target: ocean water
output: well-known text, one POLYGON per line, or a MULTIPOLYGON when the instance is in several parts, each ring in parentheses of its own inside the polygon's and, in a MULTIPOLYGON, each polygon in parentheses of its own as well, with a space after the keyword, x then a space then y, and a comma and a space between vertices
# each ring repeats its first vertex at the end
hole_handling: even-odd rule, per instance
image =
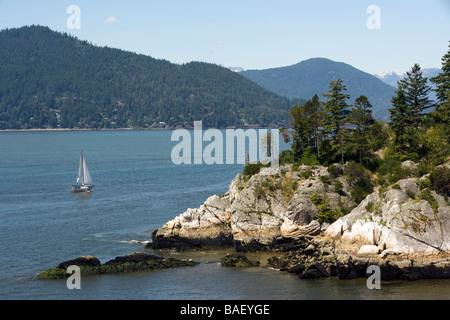
POLYGON ((242 270, 223 268, 218 261, 232 249, 184 253, 168 252, 164 254, 179 258, 191 258, 201 263, 195 267, 125 274, 82 277, 80 290, 68 290, 65 280, 46 281, 34 279, 35 275, 64 261, 88 254, 95 256, 103 263, 118 256, 143 250, 145 241, 149 241, 153 231, 189 208, 197 207, 213 194, 225 194, 230 182, 243 168, 242 164, 220 165, 175 165, 171 159, 171 151, 177 143, 171 141, 171 131, 42 131, 36 132, 0 132, 0 299, 39 300, 113 299, 140 300, 184 299, 189 300, 229 299, 250 300, 340 299, 450 299, 450 280, 382 283, 382 290, 368 290, 365 279, 346 281, 331 279, 309 281, 299 280, 296 276, 268 268, 265 264, 270 253, 256 253, 248 256, 252 259, 261 261, 261 267, 242 270), (70 192, 70 186, 76 180, 80 149, 84 153, 95 187, 91 194, 75 194, 70 192))

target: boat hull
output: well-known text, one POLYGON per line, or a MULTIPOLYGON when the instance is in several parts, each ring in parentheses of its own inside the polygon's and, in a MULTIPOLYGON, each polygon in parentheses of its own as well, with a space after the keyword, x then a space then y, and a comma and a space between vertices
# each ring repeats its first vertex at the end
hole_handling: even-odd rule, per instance
POLYGON ((83 186, 76 185, 72 185, 71 188, 72 192, 78 193, 79 192, 91 192, 93 187, 93 185, 81 185, 83 186))

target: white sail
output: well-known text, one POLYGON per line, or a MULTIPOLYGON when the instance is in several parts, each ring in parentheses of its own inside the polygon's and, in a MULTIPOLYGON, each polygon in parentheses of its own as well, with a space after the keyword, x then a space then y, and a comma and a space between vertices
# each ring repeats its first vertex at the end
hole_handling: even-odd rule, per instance
POLYGON ((84 157, 82 152, 81 151, 80 159, 78 176, 75 185, 72 185, 72 191, 77 192, 91 192, 93 185, 91 177, 84 157))
POLYGON ((77 185, 83 185, 84 183, 83 163, 83 155, 81 151, 79 166, 79 170, 78 175, 76 182, 77 185))
POLYGON ((83 157, 83 175, 84 185, 92 185, 92 181, 86 162, 86 161, 83 157))

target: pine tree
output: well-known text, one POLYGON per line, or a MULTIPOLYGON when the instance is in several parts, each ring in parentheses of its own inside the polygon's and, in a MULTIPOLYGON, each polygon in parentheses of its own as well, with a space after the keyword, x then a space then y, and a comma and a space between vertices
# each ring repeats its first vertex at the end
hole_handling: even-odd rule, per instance
POLYGON ((309 157, 314 154, 316 155, 316 159, 318 160, 320 155, 320 142, 322 121, 323 117, 322 106, 317 95, 315 95, 312 99, 308 101, 302 106, 296 106, 292 108, 290 114, 293 120, 294 138, 294 156, 304 156, 309 157))
POLYGON ((341 162, 344 163, 344 154, 345 146, 348 136, 348 131, 346 127, 347 123, 347 118, 350 111, 347 109, 351 106, 347 104, 347 99, 349 99, 350 95, 343 93, 346 91, 346 87, 341 79, 330 82, 329 90, 327 94, 321 94, 328 99, 324 104, 326 116, 326 123, 325 128, 331 136, 331 151, 336 155, 340 154, 341 162))
POLYGON ((416 129, 422 122, 424 115, 424 111, 436 105, 428 98, 428 94, 431 89, 432 88, 426 85, 428 79, 422 75, 420 65, 416 63, 412 68, 410 72, 407 72, 407 75, 405 79, 399 81, 399 87, 402 86, 405 92, 405 99, 407 106, 411 109, 413 124, 416 129))
POLYGON ((439 102, 443 103, 450 99, 450 44, 449 46, 449 50, 442 58, 442 71, 439 75, 429 80, 435 84, 436 84, 437 88, 432 91, 436 91, 439 102))
POLYGON ((351 111, 349 115, 350 122, 354 128, 353 129, 352 140, 356 153, 359 158, 359 162, 362 162, 363 157, 368 153, 369 149, 369 145, 368 132, 371 127, 375 122, 373 116, 371 109, 373 108, 371 104, 366 96, 359 96, 355 101, 355 106, 351 111))
POLYGON ((394 151, 402 153, 407 147, 409 139, 408 133, 411 133, 412 123, 412 118, 411 109, 408 105, 406 96, 407 94, 405 89, 404 84, 399 81, 398 84, 398 90, 396 91, 396 95, 392 98, 392 102, 393 108, 389 109, 390 113, 390 125, 395 135, 394 147, 397 149, 394 151))
POLYGON ((427 78, 423 77, 419 64, 415 64, 407 75, 405 79, 398 81, 398 90, 392 100, 394 108, 389 110, 391 113, 391 127, 396 136, 394 141, 395 151, 400 154, 405 155, 412 160, 418 160, 422 154, 426 151, 426 147, 421 141, 420 127, 425 117, 425 110, 436 105, 428 98, 428 92, 432 89, 426 85, 427 78))

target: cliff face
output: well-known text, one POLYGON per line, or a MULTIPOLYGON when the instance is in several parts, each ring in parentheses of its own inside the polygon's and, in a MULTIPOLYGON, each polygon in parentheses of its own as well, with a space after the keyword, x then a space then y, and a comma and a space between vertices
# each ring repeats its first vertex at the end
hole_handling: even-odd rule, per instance
POLYGON ((213 196, 208 199, 199 208, 189 209, 154 232, 152 247, 156 249, 167 248, 189 248, 209 246, 234 246, 237 251, 252 251, 270 249, 283 238, 293 238, 306 235, 318 235, 321 230, 321 225, 317 220, 320 210, 317 205, 313 203, 314 197, 326 198, 331 209, 337 209, 341 206, 357 206, 350 200, 348 186, 345 179, 339 195, 335 190, 334 184, 327 179, 322 182, 320 177, 328 177, 327 168, 321 167, 315 170, 307 166, 303 166, 293 172, 290 166, 284 166, 277 169, 267 168, 249 178, 239 174, 230 184, 228 192, 222 196, 213 196))
POLYGON ((432 197, 431 201, 421 199, 420 196, 423 191, 419 190, 420 179, 414 178, 399 180, 395 188, 390 187, 385 193, 375 192, 362 201, 351 213, 332 224, 325 232, 325 236, 335 241, 338 246, 350 252, 357 253, 361 250, 371 250, 376 253, 382 253, 386 255, 401 255, 411 257, 427 255, 435 255, 445 253, 450 253, 450 207, 443 196, 438 195, 435 191, 430 192, 432 197))
POLYGON ((419 190, 420 182, 426 177, 403 179, 385 190, 377 190, 368 196, 359 204, 354 203, 350 197, 351 189, 348 177, 343 175, 343 166, 335 165, 340 174, 331 179, 326 167, 302 166, 293 172, 292 166, 284 166, 276 169, 266 168, 249 178, 240 174, 231 182, 228 192, 221 196, 214 195, 206 200, 199 208, 189 209, 154 232, 151 245, 153 249, 172 248, 178 249, 223 246, 234 246, 237 251, 254 251, 278 248, 306 236, 319 236, 333 242, 336 249, 355 254, 379 254, 381 258, 390 255, 401 255, 405 257, 444 255, 450 252, 450 207, 447 199, 433 191, 426 190, 419 190), (330 225, 326 218, 327 211, 343 216, 330 225), (427 191, 428 199, 424 196, 427 191))

